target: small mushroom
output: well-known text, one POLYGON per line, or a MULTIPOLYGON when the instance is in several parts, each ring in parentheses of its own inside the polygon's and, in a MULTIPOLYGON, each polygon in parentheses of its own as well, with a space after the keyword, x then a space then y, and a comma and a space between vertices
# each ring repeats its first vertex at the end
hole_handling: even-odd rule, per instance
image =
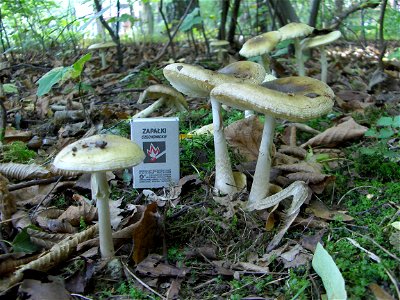
POLYGON ((245 42, 240 50, 239 54, 247 58, 248 58, 260 55, 262 64, 268 74, 271 72, 270 67, 270 59, 268 54, 274 49, 281 39, 281 34, 277 31, 271 31, 254 37, 245 42))
POLYGON ((227 49, 225 47, 229 46, 229 42, 225 40, 215 40, 210 42, 211 52, 216 53, 217 53, 217 59, 219 63, 223 63, 224 59, 224 54, 227 53, 227 49))
POLYGON ((320 52, 321 74, 321 81, 325 82, 326 83, 327 82, 328 66, 326 53, 324 48, 325 45, 337 40, 341 37, 341 32, 339 31, 332 31, 330 33, 309 38, 307 38, 301 41, 301 47, 302 51, 311 48, 316 47, 318 48, 320 52))
POLYGON ((103 43, 99 43, 93 44, 88 47, 88 50, 99 50, 99 55, 101 58, 101 63, 102 69, 106 69, 107 68, 106 55, 105 49, 106 49, 118 46, 113 42, 105 42, 103 43))
POLYGON ((231 106, 243 109, 252 109, 265 114, 265 120, 263 133, 254 178, 249 197, 249 205, 261 200, 267 196, 269 189, 269 182, 271 166, 271 160, 270 149, 272 148, 275 124, 275 118, 278 117, 293 121, 302 121, 309 120, 327 113, 332 109, 334 94, 332 90, 324 83, 315 79, 307 77, 288 77, 274 80, 264 83, 260 86, 245 84, 232 83, 219 85, 211 91, 211 98, 231 106))
POLYGON ((135 143, 128 139, 114 135, 107 135, 101 134, 82 139, 75 142, 62 149, 55 158, 53 165, 57 168, 62 170, 75 171, 91 174, 91 183, 92 197, 97 200, 98 215, 99 223, 100 250, 102 258, 112 258, 114 255, 114 250, 111 225, 110 220, 109 199, 110 189, 106 177, 106 171, 110 171, 132 167, 142 162, 145 157, 143 150, 135 143))
POLYGON ((184 111, 188 109, 188 105, 183 95, 173 88, 163 85, 159 84, 150 86, 143 92, 139 98, 137 103, 141 104, 145 99, 150 98, 154 98, 159 99, 145 109, 133 116, 132 118, 144 118, 150 115, 155 111, 164 105, 175 108, 179 111, 184 111))
POLYGON ((281 41, 290 39, 294 39, 295 53, 298 75, 300 76, 304 76, 305 72, 302 53, 299 38, 307 36, 313 32, 314 28, 306 24, 302 23, 294 23, 294 22, 286 25, 277 30, 281 33, 281 41))
MULTIPOLYGON (((210 92, 214 87, 224 83, 241 83, 245 82, 255 84, 261 83, 265 76, 265 72, 262 66, 252 62, 237 62, 232 68, 228 65, 223 73, 219 73, 196 66, 180 63, 176 63, 166 66, 163 71, 166 78, 177 90, 189 96, 196 97, 209 97, 210 92), (240 75, 239 68, 240 64, 246 65, 247 75, 240 75)), ((221 192, 227 194, 231 194, 237 192, 237 188, 234 180, 227 147, 221 115, 221 105, 218 101, 211 99, 214 134, 215 160, 215 167, 216 171, 215 178, 215 188, 221 192)))

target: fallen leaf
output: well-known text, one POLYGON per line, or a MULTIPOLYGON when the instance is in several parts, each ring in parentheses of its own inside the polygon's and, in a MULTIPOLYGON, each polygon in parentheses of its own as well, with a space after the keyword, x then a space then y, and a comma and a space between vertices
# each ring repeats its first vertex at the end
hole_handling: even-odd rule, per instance
POLYGON ((343 277, 331 256, 329 254, 323 247, 320 243, 318 243, 313 258, 312 262, 312 266, 316 272, 321 278, 327 294, 328 300, 341 299, 347 299, 347 294, 345 288, 345 283, 343 277))
POLYGON ((351 118, 346 121, 328 129, 314 137, 309 140, 300 147, 304 148, 310 146, 314 147, 315 146, 319 146, 334 147, 339 144, 345 142, 359 138, 363 136, 368 129, 367 127, 360 125, 354 121, 355 120, 351 118))
POLYGON ((317 200, 313 200, 309 205, 306 210, 308 210, 312 212, 316 217, 327 220, 335 220, 348 221, 352 221, 354 218, 348 215, 343 212, 335 210, 331 210, 322 202, 317 200))
POLYGON ((77 204, 79 205, 75 206, 69 206, 58 218, 58 220, 62 221, 64 220, 68 221, 71 225, 75 226, 79 226, 81 221, 82 220, 86 222, 86 223, 90 223, 94 220, 97 219, 97 208, 89 204, 82 199, 78 199, 77 204))
POLYGON ((313 257, 309 254, 305 252, 303 248, 298 244, 296 244, 292 249, 288 251, 281 254, 279 258, 283 262, 284 266, 284 268, 293 268, 307 264, 311 259, 313 257))
POLYGON ((117 229, 123 218, 123 216, 119 214, 124 211, 122 210, 124 209, 118 208, 121 206, 123 198, 121 198, 117 200, 109 200, 110 215, 110 219, 111 225, 114 230, 117 229))
POLYGON ((318 243, 321 243, 322 245, 322 238, 326 231, 326 229, 324 229, 319 231, 313 235, 309 236, 303 236, 300 241, 301 246, 305 247, 304 248, 313 252, 315 252, 316 247, 318 243))
POLYGON ((231 147, 237 150, 240 155, 244 157, 248 161, 257 160, 263 130, 263 126, 256 115, 251 117, 239 120, 231 124, 225 128, 225 134, 227 142, 231 147))
POLYGON ((378 285, 376 283, 372 283, 368 286, 376 298, 376 300, 394 300, 394 298, 382 288, 378 285))
POLYGON ((185 267, 179 268, 168 264, 163 262, 163 257, 156 254, 152 254, 139 263, 136 268, 136 271, 144 275, 152 277, 175 277, 182 278, 186 276, 190 269, 185 267))
POLYGON ((19 299, 26 299, 37 300, 46 298, 46 299, 69 300, 73 299, 63 285, 62 280, 54 276, 49 275, 47 279, 42 280, 28 279, 23 280, 21 284, 18 289, 19 299))
POLYGON ((147 207, 143 217, 137 227, 133 232, 133 239, 134 249, 132 257, 134 262, 138 264, 146 258, 146 257, 155 246, 157 237, 159 237, 163 234, 163 230, 160 223, 161 222, 159 213, 157 211, 157 203, 152 201, 147 207))
POLYGON ((6 178, 0 174, 0 221, 5 221, 10 219, 12 215, 16 212, 16 204, 15 199, 13 195, 9 193, 8 188, 8 182, 7 178, 6 178))

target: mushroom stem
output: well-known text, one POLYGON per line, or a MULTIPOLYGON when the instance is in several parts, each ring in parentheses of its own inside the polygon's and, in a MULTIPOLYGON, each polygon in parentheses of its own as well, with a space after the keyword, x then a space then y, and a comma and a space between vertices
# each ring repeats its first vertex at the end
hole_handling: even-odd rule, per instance
POLYGON ((101 58, 101 63, 102 69, 106 69, 107 68, 106 55, 105 51, 102 49, 99 50, 99 55, 101 58))
POLYGON ((299 39, 297 38, 294 39, 295 54, 297 66, 299 76, 305 76, 305 70, 304 66, 303 55, 299 39))
POLYGON ((328 68, 327 57, 326 53, 323 46, 321 46, 320 48, 319 46, 320 54, 321 72, 321 81, 325 83, 327 83, 328 68))
POLYGON ((270 58, 268 54, 266 53, 262 54, 261 55, 261 63, 267 73, 271 73, 270 62, 270 58))
POLYGON ((91 185, 92 195, 96 200, 97 207, 98 211, 99 235, 100 243, 100 252, 102 258, 109 258, 114 256, 114 248, 112 236, 112 232, 110 219, 109 198, 110 193, 110 189, 107 182, 106 176, 106 172, 93 172, 91 178, 91 185))
POLYGON ((133 118, 144 118, 150 115, 155 111, 161 107, 162 107, 165 102, 166 98, 167 97, 162 97, 149 106, 132 117, 133 118))
POLYGON ((267 115, 265 115, 265 120, 262 138, 259 150, 259 153, 252 185, 249 197, 248 205, 252 205, 259 200, 264 198, 268 195, 269 187, 269 182, 271 170, 271 150, 273 145, 273 141, 275 128, 275 117, 267 115))
POLYGON ((221 112, 221 104, 215 99, 211 98, 212 112, 213 120, 214 138, 215 160, 215 188, 222 193, 227 194, 232 194, 238 191, 235 183, 228 152, 227 145, 224 133, 224 129, 222 121, 221 112))

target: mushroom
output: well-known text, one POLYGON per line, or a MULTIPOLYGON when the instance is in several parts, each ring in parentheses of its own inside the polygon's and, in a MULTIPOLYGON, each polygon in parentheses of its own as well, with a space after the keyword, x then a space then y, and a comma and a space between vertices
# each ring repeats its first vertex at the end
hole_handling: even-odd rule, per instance
POLYGON ((300 76, 304 76, 305 72, 302 53, 300 45, 300 41, 299 38, 307 36, 313 32, 314 28, 306 24, 302 23, 294 23, 294 22, 286 25, 277 30, 281 33, 281 41, 290 39, 294 39, 295 53, 296 58, 298 75, 300 76))
POLYGON ((320 52, 321 74, 321 81, 325 82, 326 83, 327 82, 328 66, 326 53, 324 47, 325 45, 330 43, 340 38, 341 36, 341 32, 339 31, 332 31, 330 33, 309 38, 307 38, 301 41, 301 49, 302 51, 310 48, 316 47, 318 48, 320 52))
POLYGON ((225 47, 229 45, 229 42, 225 40, 215 40, 210 42, 210 47, 212 48, 212 52, 215 53, 217 53, 217 57, 218 63, 223 63, 224 59, 224 53, 228 52, 227 51, 225 47))
POLYGON ((175 89, 164 85, 159 84, 157 85, 153 85, 148 87, 140 96, 137 103, 141 104, 147 98, 155 98, 159 99, 145 109, 136 114, 131 118, 144 118, 150 115, 159 108, 166 104, 171 107, 175 107, 179 111, 184 111, 188 109, 188 105, 185 99, 182 94, 175 89))
POLYGON ((239 54, 247 58, 256 56, 260 55, 262 64, 268 74, 270 71, 270 59, 268 54, 274 49, 281 39, 281 34, 277 31, 271 31, 254 37, 245 42, 240 50, 239 54))
MULTIPOLYGON (((166 66, 163 71, 166 78, 176 89, 186 95, 194 97, 209 97, 209 93, 214 87, 224 83, 235 83, 245 82, 255 84, 261 83, 265 76, 265 72, 262 66, 252 62, 237 62, 232 66, 228 65, 225 69, 224 73, 220 73, 205 69, 201 67, 180 63, 176 63, 166 66), (239 72, 241 65, 246 67, 241 71, 248 70, 244 73, 239 72)), ((215 157, 215 188, 221 192, 227 194, 231 194, 237 192, 237 188, 235 184, 227 148, 227 145, 224 133, 221 115, 221 104, 217 101, 211 100, 213 120, 215 157)))
POLYGON ((111 225, 110 220, 109 199, 110 189, 107 182, 106 175, 106 171, 129 168, 137 165, 143 161, 145 157, 143 150, 135 143, 128 139, 114 135, 108 135, 100 134, 79 140, 67 146, 58 153, 53 163, 55 167, 62 170, 75 171, 91 174, 91 183, 92 197, 97 200, 100 246, 100 250, 102 258, 112 258, 114 255, 114 250, 111 225))
POLYGON ((88 47, 88 50, 99 50, 99 55, 101 58, 101 63, 102 69, 106 69, 107 67, 105 48, 106 49, 118 46, 113 42, 105 42, 103 43, 99 43, 93 44, 88 47))
POLYGON ((307 77, 288 77, 274 80, 264 83, 260 86, 234 83, 220 85, 213 89, 210 95, 212 100, 243 109, 252 109, 265 114, 265 120, 263 133, 254 178, 249 197, 249 205, 253 205, 256 202, 264 198, 268 195, 271 164, 270 148, 272 148, 275 124, 275 118, 278 117, 294 121, 302 121, 309 120, 327 113, 332 109, 334 94, 330 87, 318 80, 307 77))

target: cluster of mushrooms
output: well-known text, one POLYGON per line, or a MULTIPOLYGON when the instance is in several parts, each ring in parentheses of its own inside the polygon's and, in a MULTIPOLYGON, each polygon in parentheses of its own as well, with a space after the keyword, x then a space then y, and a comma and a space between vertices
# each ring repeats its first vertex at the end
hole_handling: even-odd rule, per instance
MULTIPOLYGON (((215 157, 215 189, 222 194, 233 195, 241 190, 235 181, 228 152, 221 112, 221 104, 244 110, 253 111, 266 115, 258 159, 248 201, 248 208, 261 206, 269 201, 271 158, 276 117, 292 121, 306 121, 328 113, 333 107, 334 93, 326 83, 309 77, 297 76, 277 79, 265 71, 270 71, 268 54, 280 41, 291 38, 295 39, 296 54, 300 76, 305 74, 301 67, 302 63, 301 52, 307 47, 321 46, 333 37, 338 37, 337 33, 328 34, 328 37, 317 37, 306 39, 300 43, 298 39, 311 33, 313 28, 304 24, 290 23, 277 31, 269 32, 253 38, 244 44, 240 54, 246 57, 261 55, 262 65, 248 61, 235 62, 217 71, 208 70, 201 67, 182 63, 174 63, 166 66, 163 71, 165 77, 173 87, 159 85, 149 86, 137 101, 141 103, 147 98, 159 99, 150 106, 137 114, 132 118, 145 118, 163 105, 168 105, 176 110, 183 111, 189 108, 182 93, 187 96, 209 98, 212 108, 215 157)), ((97 200, 99 223, 100 251, 103 258, 113 257, 114 253, 108 200, 110 192, 106 178, 106 171, 129 168, 141 163, 146 156, 140 146, 129 140, 115 135, 96 135, 75 142, 63 149, 56 157, 53 164, 59 169, 91 173, 92 198, 97 200)))

